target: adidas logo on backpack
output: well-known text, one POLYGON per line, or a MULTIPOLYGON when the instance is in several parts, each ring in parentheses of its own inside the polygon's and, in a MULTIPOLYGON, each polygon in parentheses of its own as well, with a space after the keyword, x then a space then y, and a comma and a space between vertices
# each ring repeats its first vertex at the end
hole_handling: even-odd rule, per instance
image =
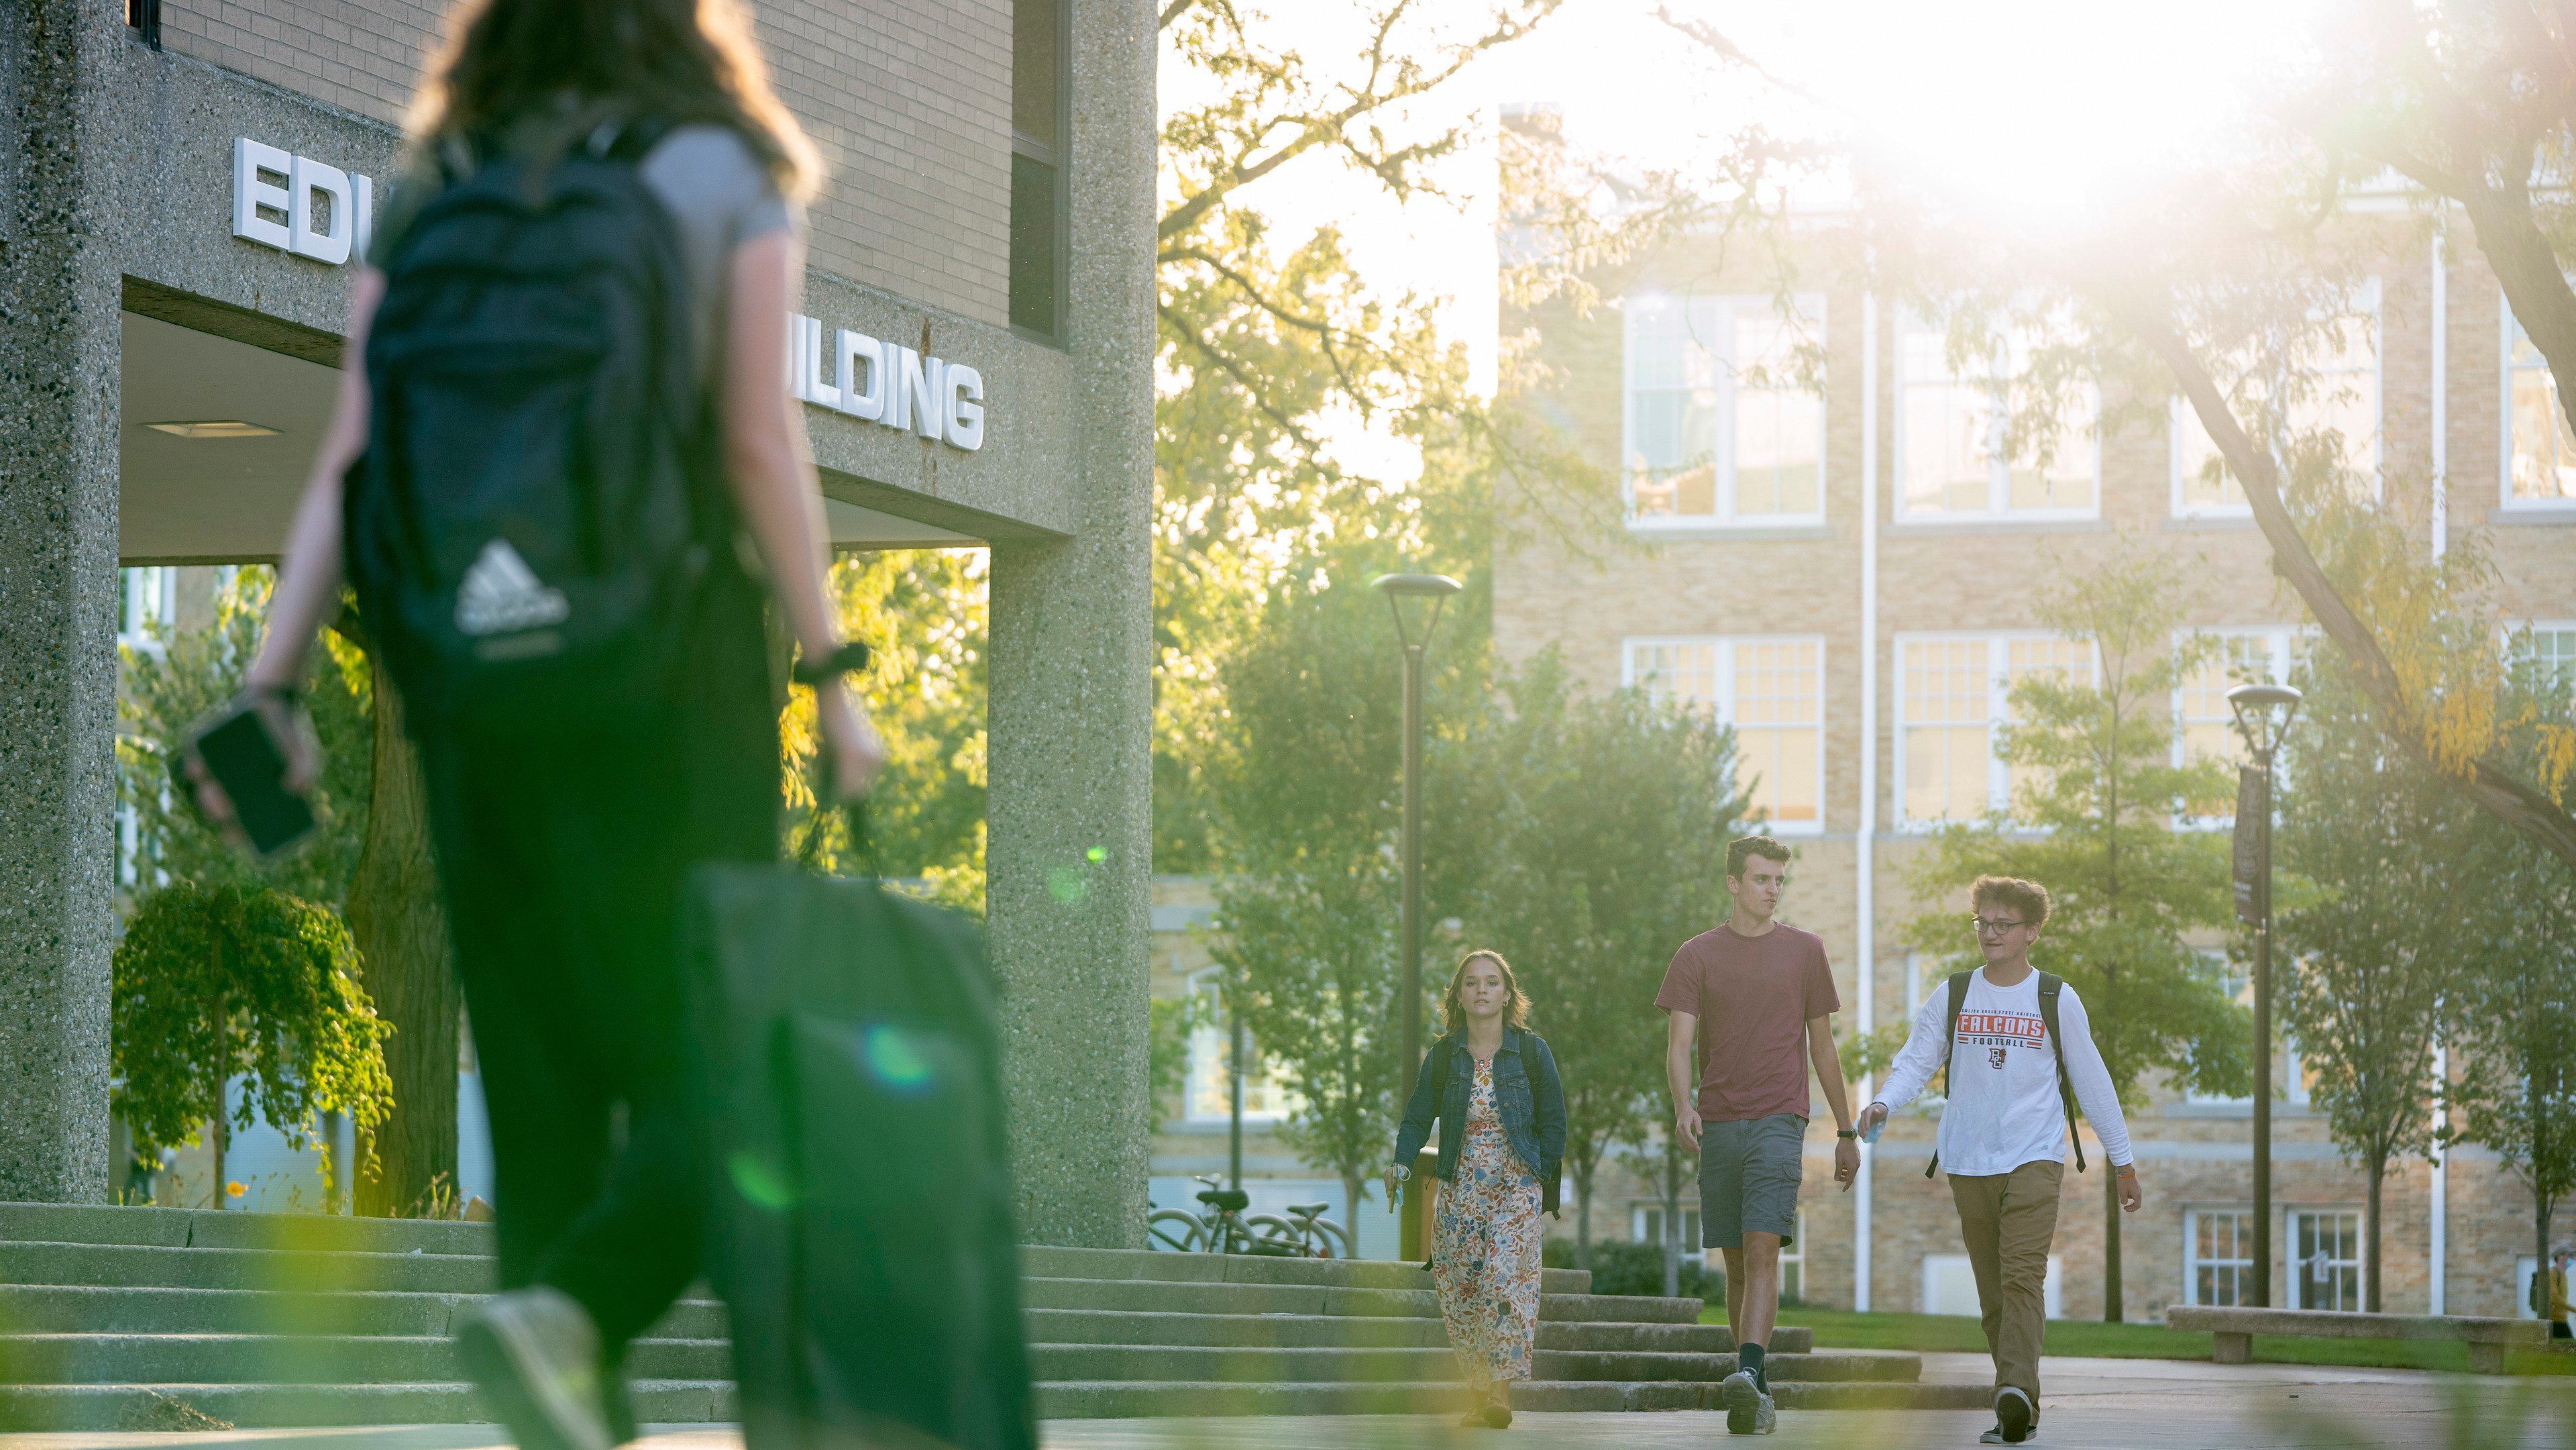
POLYGON ((460 634, 481 637, 561 624, 570 610, 563 592, 547 587, 506 540, 493 539, 486 545, 462 579, 457 593, 456 622, 460 634))

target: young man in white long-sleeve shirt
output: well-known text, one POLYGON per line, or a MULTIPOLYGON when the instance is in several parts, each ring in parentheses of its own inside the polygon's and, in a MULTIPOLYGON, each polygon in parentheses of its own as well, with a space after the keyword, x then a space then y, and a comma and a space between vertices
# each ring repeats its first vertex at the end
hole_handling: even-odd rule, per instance
POLYGON ((1865 1137, 1917 1096, 1944 1062, 1950 1066, 1948 1097, 1936 1136, 1936 1160, 1948 1170, 1979 1294, 1983 1327, 1995 1364, 1997 1426, 1982 1437, 1985 1443, 2025 1443, 2036 1431, 2046 1271, 2057 1215, 2066 1147, 2073 1125, 2059 1074, 2090 1121, 2117 1177, 2122 1208, 2134 1213, 2143 1201, 2117 1093, 2090 1032, 2086 1012, 2071 986, 2058 988, 2054 1013, 2059 1040, 2051 1042, 2040 977, 2028 960, 2049 913, 2049 893, 2035 882, 1988 875, 1972 884, 1973 927, 1985 964, 1968 977, 1954 1031, 1948 982, 1928 995, 1915 1014, 1907 1043, 1890 1067, 1883 1093, 1859 1117, 1865 1137))

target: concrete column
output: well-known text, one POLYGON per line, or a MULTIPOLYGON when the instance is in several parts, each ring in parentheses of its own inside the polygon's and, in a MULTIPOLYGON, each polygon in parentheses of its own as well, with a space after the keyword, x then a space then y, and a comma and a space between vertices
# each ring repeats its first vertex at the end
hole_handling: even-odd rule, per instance
POLYGON ((1005 996, 1011 1111, 1024 1234, 1032 1243, 1142 1247, 1151 1110, 1147 1082, 1148 875, 1150 866, 1150 534, 1156 150, 1154 7, 1139 0, 1074 0, 1072 19, 1068 320, 1075 468, 1061 483, 1074 504, 1075 536, 1064 541, 995 543, 991 568, 988 839, 990 937, 1005 996))
POLYGON ((21 0, 0 17, 0 87, 11 112, 0 174, 0 515, 0 1200, 99 1201, 107 1189, 110 944, 112 932, 119 314, 118 271, 98 214, 94 173, 110 140, 95 133, 92 88, 126 40, 118 11, 104 0, 21 0))

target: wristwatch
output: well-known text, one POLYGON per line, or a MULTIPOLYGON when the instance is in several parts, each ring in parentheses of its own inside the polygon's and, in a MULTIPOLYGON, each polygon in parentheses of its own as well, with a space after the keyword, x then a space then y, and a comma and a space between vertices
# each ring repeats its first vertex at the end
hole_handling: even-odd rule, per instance
POLYGON ((1837 1130, 1837 1139, 1856 1140, 1860 1134, 1856 1128, 1837 1130))
POLYGON ((800 658, 791 669, 791 678, 798 684, 816 686, 846 674, 864 672, 871 662, 872 652, 868 644, 858 640, 848 640, 819 661, 800 658))

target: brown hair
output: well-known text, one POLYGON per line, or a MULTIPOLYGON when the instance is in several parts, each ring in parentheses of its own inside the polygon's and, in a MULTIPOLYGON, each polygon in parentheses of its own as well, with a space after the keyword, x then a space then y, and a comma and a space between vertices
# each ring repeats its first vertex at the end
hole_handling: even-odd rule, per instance
POLYGON ((1444 1029, 1453 1033, 1463 1028, 1465 1019, 1461 995, 1464 976, 1469 967, 1480 959, 1491 961, 1500 973, 1507 996, 1504 1018, 1506 1026, 1526 1028, 1531 1001, 1518 987, 1513 969, 1499 953, 1489 949, 1476 949, 1467 953, 1460 961, 1443 996, 1444 1029))
POLYGON ((1748 859, 1757 856, 1784 864, 1791 862, 1792 854, 1788 847, 1768 835, 1758 834, 1736 839, 1729 843, 1726 854, 1726 875, 1730 878, 1742 878, 1748 859))
POLYGON ((414 147, 427 152, 443 141, 493 131, 552 106, 564 106, 586 129, 610 118, 649 111, 678 123, 709 122, 735 129, 789 198, 809 198, 820 178, 820 165, 803 131, 771 89, 763 57, 735 0, 460 0, 450 12, 446 41, 414 98, 407 125, 414 147))
POLYGON ((2016 910, 2030 926, 2046 922, 2050 912, 2050 896, 2047 889, 2034 881, 1995 875, 1977 877, 1971 886, 1972 909, 1992 904, 2016 910))

